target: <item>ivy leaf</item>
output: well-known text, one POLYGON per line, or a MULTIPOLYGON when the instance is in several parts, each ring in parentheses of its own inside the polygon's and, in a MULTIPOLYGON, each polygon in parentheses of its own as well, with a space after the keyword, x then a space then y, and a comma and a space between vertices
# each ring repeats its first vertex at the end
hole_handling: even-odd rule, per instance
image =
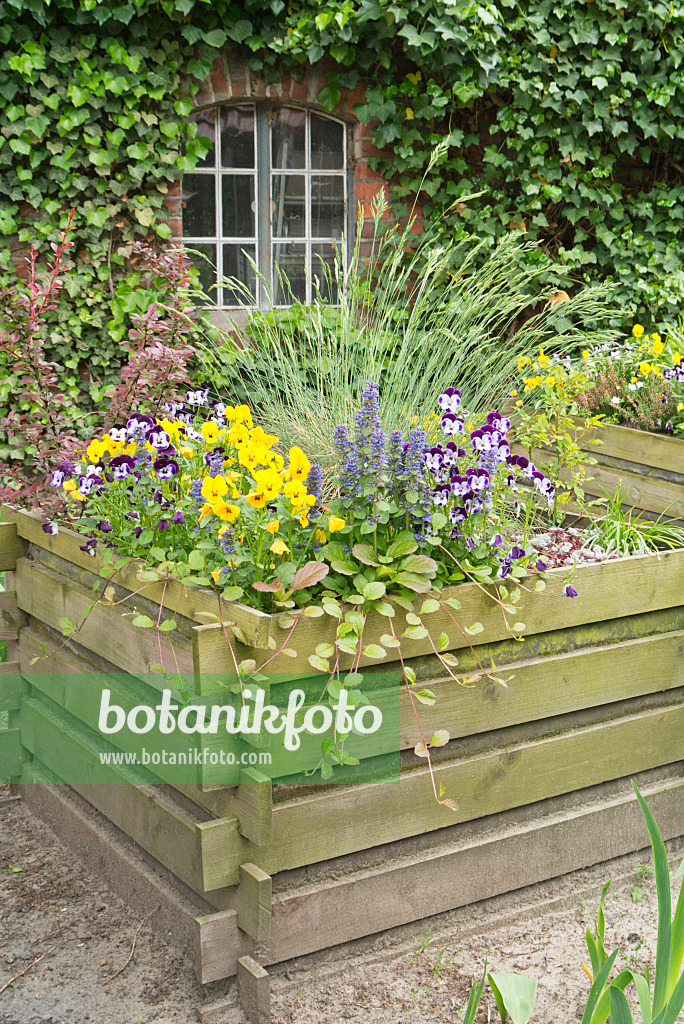
POLYGON ((209 32, 203 32, 202 35, 203 41, 208 45, 217 48, 223 47, 228 37, 226 32, 220 29, 216 29, 209 32))
POLYGON ((251 22, 247 20, 241 20, 228 28, 228 36, 239 44, 253 34, 253 27, 251 22))

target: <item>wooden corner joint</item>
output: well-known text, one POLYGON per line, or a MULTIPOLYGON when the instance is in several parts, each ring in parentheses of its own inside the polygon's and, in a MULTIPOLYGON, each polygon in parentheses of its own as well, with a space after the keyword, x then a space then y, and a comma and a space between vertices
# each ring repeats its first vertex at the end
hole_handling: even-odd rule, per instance
POLYGON ((264 941, 270 938, 272 909, 272 877, 252 863, 240 864, 239 875, 238 906, 238 927, 256 941, 264 941))

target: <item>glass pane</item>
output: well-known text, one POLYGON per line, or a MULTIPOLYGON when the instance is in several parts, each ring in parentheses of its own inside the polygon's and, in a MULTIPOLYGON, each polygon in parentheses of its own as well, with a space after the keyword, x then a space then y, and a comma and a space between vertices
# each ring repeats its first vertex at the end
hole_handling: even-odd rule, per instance
POLYGON ((223 244, 223 276, 234 278, 246 285, 249 290, 250 295, 237 288, 223 287, 223 306, 229 306, 256 305, 256 276, 248 258, 255 260, 255 246, 247 244, 223 244))
POLYGON ((272 231, 273 237, 304 237, 306 233, 306 216, 305 207, 306 179, 304 175, 272 175, 273 208, 272 213, 272 231))
POLYGON ((285 169, 305 167, 305 135, 306 115, 305 111, 288 108, 283 108, 275 116, 272 123, 272 167, 285 169))
MULTIPOLYGON (((312 298, 319 294, 325 300, 334 305, 337 301, 337 283, 335 271, 335 243, 326 243, 318 246, 312 246, 310 275, 312 280, 312 298), (316 285, 315 278, 318 278, 318 291, 316 285)), ((342 277, 343 269, 341 247, 337 245, 338 274, 342 277)))
POLYGON ((183 177, 182 186, 183 234, 187 237, 216 237, 215 180, 214 174, 188 174, 183 177))
POLYGON ((255 184, 253 175, 234 175, 222 174, 222 203, 223 237, 246 237, 253 238, 255 234, 255 184))
POLYGON ((216 114, 215 108, 200 112, 193 118, 198 124, 197 137, 208 137, 211 141, 211 147, 206 156, 197 162, 196 167, 211 167, 215 166, 216 157, 215 148, 216 114))
POLYGON ((312 175, 311 180, 311 237, 341 237, 344 226, 344 178, 340 176, 322 176, 312 175))
POLYGON ((344 127, 339 123, 312 113, 310 122, 311 140, 311 169, 344 170, 344 127))
MULTIPOLYGON (((214 244, 198 243, 189 243, 188 255, 192 264, 198 269, 200 286, 210 298, 201 304, 217 306, 217 292, 215 287, 217 282, 216 263, 216 248, 214 244)), ((202 300, 193 297, 193 301, 202 302, 202 300)))
POLYGON ((222 167, 239 168, 251 168, 255 166, 254 154, 255 150, 254 141, 254 107, 223 107, 220 116, 221 153, 221 163, 222 167))
POLYGON ((273 281, 275 305, 288 305, 297 300, 306 302, 306 266, 305 262, 306 248, 305 244, 283 243, 273 243, 273 281), (284 276, 282 282, 279 276, 278 271, 284 276))

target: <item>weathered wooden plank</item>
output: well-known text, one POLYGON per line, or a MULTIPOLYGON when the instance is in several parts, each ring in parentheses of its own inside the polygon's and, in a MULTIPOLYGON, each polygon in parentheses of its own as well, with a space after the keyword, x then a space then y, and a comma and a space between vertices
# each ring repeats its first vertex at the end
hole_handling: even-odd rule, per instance
POLYGON ((239 786, 236 812, 239 822, 240 833, 258 846, 264 845, 271 838, 273 805, 272 794, 272 785, 269 778, 253 768, 245 768, 242 773, 246 781, 239 786))
POLYGON ((655 513, 664 514, 666 518, 679 519, 684 518, 684 488, 681 483, 654 476, 632 473, 625 469, 600 463, 591 468, 591 479, 585 483, 585 493, 603 498, 601 487, 612 496, 620 485, 623 504, 655 513))
POLYGON ((17 663, 11 663, 16 667, 14 672, 10 673, 0 673, 0 712, 16 711, 20 708, 22 699, 27 690, 27 686, 19 674, 17 663))
POLYGON ((240 864, 240 877, 238 895, 238 925, 242 931, 257 941, 263 941, 269 937, 271 928, 272 878, 257 866, 251 863, 240 864))
MULTIPOLYGON (((684 605, 684 550, 679 549, 654 556, 637 556, 600 564, 580 565, 574 574, 573 583, 580 595, 572 600, 562 597, 560 581, 565 573, 558 573, 559 581, 549 583, 546 592, 525 594, 520 603, 518 616, 527 626, 526 634, 531 635, 684 605)), ((457 597, 462 606, 460 611, 441 610, 425 618, 426 624, 435 638, 443 631, 450 637, 447 649, 454 650, 510 638, 500 607, 484 589, 474 584, 465 584, 445 593, 457 597), (484 630, 473 638, 462 635, 461 629, 477 621, 483 624, 484 630)), ((269 673, 283 678, 312 673, 307 658, 318 643, 335 641, 335 622, 327 618, 302 618, 287 645, 298 652, 297 658, 276 657, 268 666, 269 673)), ((234 660, 220 629, 196 630, 195 663, 204 674, 230 673, 234 660)), ((387 629, 387 619, 371 609, 367 617, 363 642, 376 643, 387 629)), ((428 638, 421 640, 402 640, 402 654, 405 659, 432 653, 432 644, 428 638)), ((253 658, 262 663, 266 655, 253 648, 234 644, 238 659, 253 658)), ((273 618, 272 636, 279 648, 285 641, 289 632, 280 628, 273 618)), ((393 621, 398 637, 405 629, 405 611, 398 609, 393 621)), ((389 651, 383 665, 398 659, 395 651, 389 651)), ((361 656, 360 665, 377 664, 373 659, 361 656)), ((341 660, 341 668, 349 668, 350 657, 341 660)))
POLYGON ((202 870, 203 891, 207 893, 238 883, 240 864, 258 855, 258 849, 240 834, 237 817, 224 817, 197 823, 195 827, 202 870))
MULTIPOLYGON (((163 585, 158 583, 142 583, 137 576, 144 564, 138 561, 132 561, 130 566, 125 567, 117 573, 116 582, 132 592, 144 588, 144 597, 159 604, 164 594, 164 607, 174 613, 201 622, 206 621, 206 615, 218 615, 217 595, 204 588, 186 587, 175 581, 169 581, 164 592, 163 585)), ((80 568, 96 574, 103 563, 99 555, 91 556, 80 550, 85 538, 67 528, 61 527, 56 535, 45 534, 42 528, 43 518, 39 514, 21 510, 13 510, 4 505, 5 515, 11 515, 15 529, 25 549, 26 540, 45 551, 71 562, 80 568)), ((270 616, 255 609, 247 609, 240 605, 224 603, 222 613, 225 622, 233 621, 242 628, 249 641, 257 646, 266 646, 270 616)))
POLYGON ((255 961, 252 957, 247 955, 238 959, 238 975, 241 1006, 251 1024, 271 1024, 270 991, 270 979, 266 970, 255 961))
POLYGON ((684 706, 680 704, 632 715, 460 759, 434 764, 436 785, 444 784, 447 795, 457 800, 460 809, 456 813, 434 802, 428 771, 421 767, 402 774, 399 785, 348 787, 320 792, 291 802, 273 804, 272 842, 258 851, 258 864, 269 874, 331 858, 496 813, 684 759, 684 706))
MULTIPOLYGON (((641 813, 627 780, 621 795, 603 799, 580 792, 574 806, 561 811, 540 806, 540 815, 518 824, 506 822, 492 832, 490 826, 460 840, 441 841, 437 836, 430 848, 400 856, 397 851, 388 851, 377 864, 305 885, 286 887, 274 897, 271 939, 261 956, 266 964, 275 963, 479 901, 647 847, 648 837, 641 813)), ((638 782, 666 840, 684 833, 684 819, 681 812, 684 795, 684 779, 650 786, 638 782)))
POLYGON ((10 590, 0 591, 0 641, 16 639, 19 635, 19 631, 26 623, 28 617, 17 607, 16 593, 10 590))
MULTIPOLYGON (((447 677, 420 682, 435 693, 437 700, 434 705, 419 708, 423 731, 430 733, 440 728, 446 729, 453 739, 601 705, 684 686, 684 629, 678 631, 518 662, 510 665, 497 661, 497 673, 509 681, 505 688, 485 678, 465 688, 447 677)), ((401 689, 401 748, 410 749, 421 739, 406 689, 401 689)))
POLYGON ((195 948, 195 961, 197 965, 197 975, 199 983, 204 984, 233 976, 238 972, 238 957, 249 949, 249 940, 239 932, 237 921, 237 913, 233 908, 208 915, 197 917, 196 922, 198 927, 195 948))
POLYGON ((79 644, 96 653, 123 671, 139 676, 148 677, 153 674, 152 665, 160 663, 161 657, 169 672, 192 673, 192 655, 189 643, 173 642, 170 635, 159 636, 156 630, 133 627, 130 618, 124 618, 120 608, 99 604, 83 622, 83 609, 94 602, 93 594, 51 570, 42 567, 21 558, 17 564, 16 585, 19 605, 22 610, 59 631, 59 618, 68 616, 77 628, 83 623, 76 637, 79 644))
POLYGON ((21 768, 25 755, 21 739, 21 730, 18 728, 0 729, 0 783, 6 784, 18 778, 21 773, 21 768))
POLYGON ((17 559, 24 556, 28 545, 25 540, 20 537, 17 531, 16 523, 4 522, 0 524, 0 571, 10 570, 14 570, 16 565, 17 559))
POLYGON ((684 439, 606 423, 602 428, 588 433, 586 440, 582 447, 596 457, 608 456, 623 459, 628 462, 684 474, 684 439), (588 443, 594 438, 602 440, 601 446, 588 443))
MULTIPOLYGON (((0 662, 0 674, 14 674, 20 672, 20 665, 19 661, 12 661, 10 662, 0 662)), ((2 685, 1 680, 0 685, 2 685)))

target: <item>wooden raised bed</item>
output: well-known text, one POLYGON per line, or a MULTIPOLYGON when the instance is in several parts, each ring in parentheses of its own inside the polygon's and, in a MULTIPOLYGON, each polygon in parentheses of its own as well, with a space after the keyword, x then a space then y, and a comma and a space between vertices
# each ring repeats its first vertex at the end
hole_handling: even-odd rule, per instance
POLYGON ((620 483, 624 491, 624 502, 655 515, 665 513, 666 518, 684 520, 684 437, 675 437, 608 424, 593 434, 603 444, 583 446, 597 459, 598 465, 589 470, 593 479, 588 482, 586 489, 589 494, 601 496, 601 487, 613 494, 620 483))
MULTIPOLYGON (((493 658, 501 675, 512 676, 506 689, 486 679, 467 689, 444 677, 426 641, 405 642, 402 650, 419 677, 437 694, 437 705, 423 709, 424 730, 447 729, 453 740, 438 752, 434 773, 460 807, 457 814, 433 801, 427 768, 412 752, 419 736, 407 699, 402 698, 400 784, 298 789, 284 785, 192 786, 49 786, 60 781, 60 766, 79 745, 98 745, 98 734, 71 714, 68 690, 26 681, 33 656, 60 646, 59 617, 66 615, 78 622, 81 609, 91 601, 97 561, 78 549, 82 539, 64 530, 54 537, 44 534, 38 517, 20 512, 0 527, 0 570, 11 570, 14 597, 5 598, 11 662, 0 676, 0 708, 11 713, 0 742, 17 752, 22 795, 116 887, 144 909, 158 906, 158 925, 193 947, 199 977, 206 982, 234 975, 238 959, 248 954, 267 965, 432 915, 647 846, 648 838, 628 780, 637 777, 667 839, 684 832, 684 550, 578 568, 573 581, 580 597, 570 600, 557 593, 529 594, 521 616, 527 627, 524 643, 510 638, 495 605, 474 584, 458 587, 462 625, 481 620, 486 630, 473 638, 479 658, 493 658)), ((117 670, 143 675, 158 658, 153 632, 134 628, 118 608, 99 606, 78 635, 53 660, 52 671, 117 670)), ((227 648, 221 630, 201 617, 216 607, 211 593, 170 586, 165 601, 179 623, 176 651, 181 668, 202 673, 226 670, 227 648)), ((262 658, 270 638, 283 636, 273 617, 230 605, 225 618, 239 621, 249 644, 239 656, 262 658)), ((296 641, 303 671, 308 648, 328 637, 329 619, 306 619, 296 641)), ((449 619, 440 624, 436 613, 429 624, 448 633, 463 672, 474 666, 473 656, 449 619)), ((384 621, 368 622, 365 639, 385 631, 384 621)), ((144 598, 152 610, 159 595, 151 587, 144 598)), ((123 585, 138 587, 133 569, 123 585)))

